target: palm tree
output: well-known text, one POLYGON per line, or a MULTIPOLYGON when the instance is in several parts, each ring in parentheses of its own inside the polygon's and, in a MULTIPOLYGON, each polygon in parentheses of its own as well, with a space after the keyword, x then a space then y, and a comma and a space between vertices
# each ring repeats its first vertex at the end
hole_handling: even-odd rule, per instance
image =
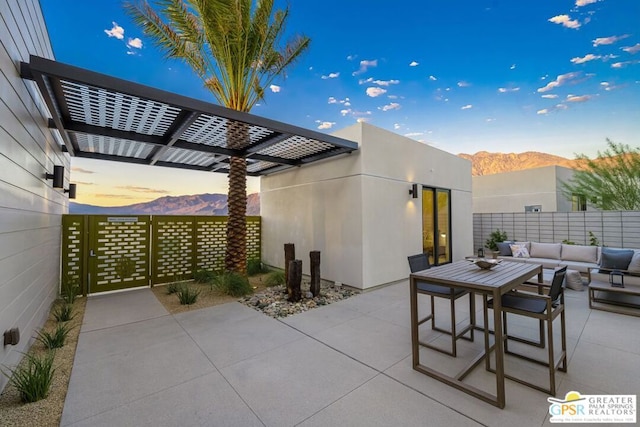
MULTIPOLYGON (((155 0, 155 8, 146 0, 133 3, 125 3, 125 9, 167 59, 180 59, 190 66, 222 106, 248 113, 254 105, 263 98, 267 87, 308 48, 310 41, 308 37, 297 35, 285 43, 281 43, 290 9, 274 10, 274 0, 173 0, 155 0)), ((246 158, 231 156, 229 169, 227 243, 225 266, 226 270, 246 273, 246 179, 247 169, 246 158)), ((248 129, 240 124, 236 129, 228 129, 228 135, 245 135, 248 141, 248 129)), ((242 148, 243 144, 228 138, 228 148, 242 148)))

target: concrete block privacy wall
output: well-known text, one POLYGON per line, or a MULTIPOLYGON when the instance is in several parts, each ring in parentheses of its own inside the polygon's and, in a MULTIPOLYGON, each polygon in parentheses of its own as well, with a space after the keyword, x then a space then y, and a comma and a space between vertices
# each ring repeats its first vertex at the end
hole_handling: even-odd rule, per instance
MULTIPOLYGON (((0 333, 17 326, 20 330, 21 340, 17 346, 0 346, 0 365, 14 366, 28 348, 37 329, 41 327, 58 292, 60 256, 61 215, 68 212, 68 198, 62 189, 53 189, 51 180, 45 180, 45 172, 53 173, 54 165, 65 166, 65 188, 68 188, 70 165, 69 156, 63 153, 47 126, 48 112, 34 83, 20 77, 20 61, 28 62, 30 53, 54 60, 46 27, 38 0, 22 0, 1 3, 0 9, 0 333)), ((6 386, 7 378, 0 375, 0 391, 6 386)))
POLYGON ((284 267, 284 243, 296 244, 296 257, 303 260, 303 271, 308 275, 309 251, 321 250, 321 274, 323 279, 339 282, 362 290, 405 279, 410 275, 406 256, 422 252, 422 198, 412 199, 408 192, 412 183, 451 190, 452 232, 453 261, 472 254, 471 165, 468 161, 425 144, 364 123, 358 123, 333 134, 359 143, 360 149, 351 154, 261 178, 261 212, 263 224, 263 261, 273 266, 284 267))

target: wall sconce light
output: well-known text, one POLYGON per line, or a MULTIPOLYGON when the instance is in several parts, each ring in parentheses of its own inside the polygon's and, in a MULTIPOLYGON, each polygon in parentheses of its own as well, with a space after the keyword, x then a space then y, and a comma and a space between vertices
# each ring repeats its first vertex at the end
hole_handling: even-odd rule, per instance
POLYGON ((409 194, 413 197, 411 198, 418 198, 418 184, 415 184, 415 182, 409 190, 409 194))
POLYGON ((74 183, 70 183, 69 185, 69 189, 65 189, 64 191, 65 193, 69 193, 69 199, 75 199, 76 197, 76 184, 74 183))
POLYGON ((64 182, 64 166, 54 166, 54 173, 52 174, 46 173, 46 179, 52 179, 53 181, 53 187, 56 188, 63 188, 64 182))

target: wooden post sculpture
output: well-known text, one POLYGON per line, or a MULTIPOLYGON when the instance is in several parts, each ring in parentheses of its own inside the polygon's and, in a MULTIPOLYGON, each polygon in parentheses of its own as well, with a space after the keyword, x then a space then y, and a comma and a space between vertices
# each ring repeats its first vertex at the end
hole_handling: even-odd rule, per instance
POLYGON ((288 288, 288 282, 289 274, 288 276, 289 268, 289 263, 295 259, 295 245, 292 243, 288 243, 284 244, 284 249, 285 255, 284 253, 285 261, 285 278, 287 285, 287 290, 288 288))
POLYGON ((314 298, 320 294, 320 251, 310 251, 310 272, 311 276, 310 285, 310 291, 314 298))
POLYGON ((288 297, 289 301, 293 302, 297 302, 301 300, 301 292, 302 270, 302 260, 294 260, 289 262, 289 267, 288 271, 287 284, 288 297))

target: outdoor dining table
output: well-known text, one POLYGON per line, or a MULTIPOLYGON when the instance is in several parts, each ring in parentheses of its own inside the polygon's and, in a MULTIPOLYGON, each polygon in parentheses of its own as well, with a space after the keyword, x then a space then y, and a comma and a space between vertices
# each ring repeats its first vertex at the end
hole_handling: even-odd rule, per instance
POLYGON ((467 260, 462 260, 410 274, 411 325, 413 369, 449 385, 500 408, 505 408, 504 342, 503 338, 501 296, 532 278, 537 274, 539 283, 543 282, 543 270, 541 265, 517 262, 504 261, 489 270, 482 269, 467 260), (494 346, 489 346, 489 333, 486 316, 484 331, 484 351, 472 360, 470 364, 459 373, 453 377, 420 363, 418 326, 417 285, 420 281, 462 289, 483 295, 485 317, 487 312, 486 306, 488 297, 493 298, 494 321, 494 346), (494 395, 464 382, 464 378, 485 358, 487 370, 491 371, 488 362, 491 351, 495 351, 495 362, 496 394, 494 395))

